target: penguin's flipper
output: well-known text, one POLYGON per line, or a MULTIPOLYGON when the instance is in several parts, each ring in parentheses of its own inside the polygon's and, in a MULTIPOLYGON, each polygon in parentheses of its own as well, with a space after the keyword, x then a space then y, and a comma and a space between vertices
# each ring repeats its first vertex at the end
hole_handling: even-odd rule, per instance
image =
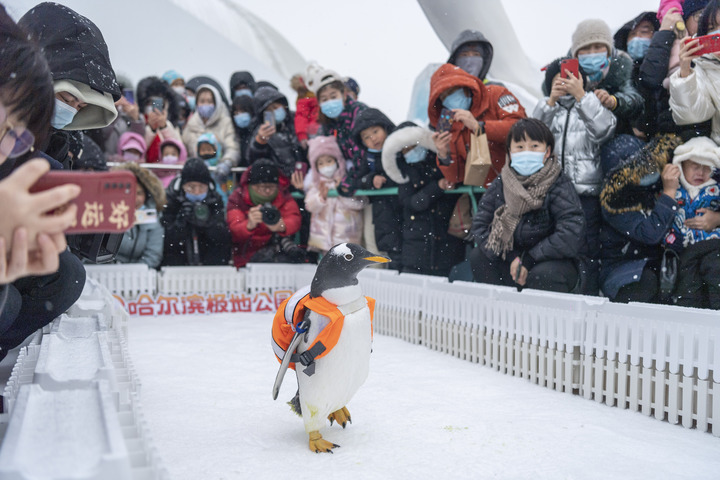
POLYGON ((339 445, 329 442, 323 439, 321 434, 317 431, 310 431, 309 434, 309 446, 310 450, 316 453, 324 452, 329 453, 333 453, 331 449, 340 447, 339 445))
POLYGON ((343 407, 343 408, 331 413, 328 417, 331 427, 334 420, 345 429, 347 422, 352 423, 350 414, 347 407, 343 407))

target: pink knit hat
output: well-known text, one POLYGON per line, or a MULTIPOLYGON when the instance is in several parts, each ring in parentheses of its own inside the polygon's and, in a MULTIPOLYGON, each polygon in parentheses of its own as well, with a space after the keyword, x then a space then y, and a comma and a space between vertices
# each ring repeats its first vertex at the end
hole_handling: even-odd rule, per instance
POLYGON ((117 152, 120 156, 126 150, 131 149, 135 149, 141 152, 143 156, 145 155, 147 148, 144 138, 140 135, 134 132, 127 131, 121 135, 118 141, 117 152))
POLYGON ((334 158, 338 161, 338 164, 342 163, 343 156, 334 136, 318 136, 308 140, 308 157, 312 168, 315 168, 316 162, 319 157, 323 155, 328 155, 334 158))

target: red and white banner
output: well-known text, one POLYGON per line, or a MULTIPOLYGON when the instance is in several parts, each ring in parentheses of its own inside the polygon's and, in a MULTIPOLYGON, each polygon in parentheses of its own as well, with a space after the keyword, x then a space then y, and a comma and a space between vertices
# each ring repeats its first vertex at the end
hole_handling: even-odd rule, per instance
POLYGON ((177 315, 189 315, 194 314, 203 315, 221 313, 274 313, 282 302, 287 298, 291 296, 293 292, 289 290, 278 290, 273 292, 258 292, 250 295, 242 294, 194 294, 183 296, 177 296, 160 294, 154 298, 150 295, 142 294, 136 300, 128 301, 117 295, 113 295, 123 306, 131 316, 154 316, 177 315))

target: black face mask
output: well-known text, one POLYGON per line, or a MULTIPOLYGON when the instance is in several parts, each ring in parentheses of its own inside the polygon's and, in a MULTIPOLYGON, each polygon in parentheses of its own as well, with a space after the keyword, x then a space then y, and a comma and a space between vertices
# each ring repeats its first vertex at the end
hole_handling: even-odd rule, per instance
POLYGON ((209 160, 214 158, 216 154, 217 153, 209 153, 211 154, 207 154, 199 155, 200 158, 204 160, 209 160))

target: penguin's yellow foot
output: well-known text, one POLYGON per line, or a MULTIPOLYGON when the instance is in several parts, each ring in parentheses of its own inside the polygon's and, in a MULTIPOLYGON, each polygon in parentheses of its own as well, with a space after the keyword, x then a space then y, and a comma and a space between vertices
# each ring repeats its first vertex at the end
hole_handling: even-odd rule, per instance
POLYGON ((329 442, 323 439, 321 435, 318 431, 309 432, 309 446, 310 450, 316 453, 325 452, 329 453, 333 453, 332 449, 340 446, 339 445, 329 442))
POLYGON ((332 413, 328 417, 331 427, 334 421, 335 421, 344 428, 345 428, 348 422, 352 423, 351 417, 347 407, 344 407, 332 413))

